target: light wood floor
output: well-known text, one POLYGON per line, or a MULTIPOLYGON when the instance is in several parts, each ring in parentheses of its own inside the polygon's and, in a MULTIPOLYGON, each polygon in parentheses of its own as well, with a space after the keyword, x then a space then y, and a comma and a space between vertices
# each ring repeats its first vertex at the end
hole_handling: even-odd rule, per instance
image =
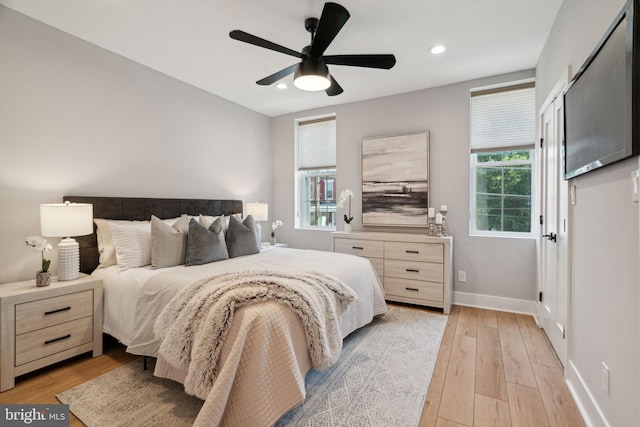
POLYGON ((564 381, 562 368, 544 332, 538 328, 531 316, 458 306, 454 306, 449 318, 438 356, 419 427, 451 427, 466 426, 470 427, 489 426, 495 427, 508 426, 555 427, 560 426, 575 427, 584 426, 582 419, 564 381))
MULTIPOLYGON (((562 377, 562 369, 547 339, 530 316, 464 307, 454 306, 447 325, 431 382, 419 427, 529 426, 533 427, 556 426, 578 427, 584 425, 562 377)), ((92 358, 88 356, 76 358, 19 378, 15 388, 0 394, 0 403, 53 404, 58 402, 55 395, 136 359, 125 352, 122 346, 108 341, 103 356, 92 358)), ((84 425, 72 415, 70 426, 84 425)))

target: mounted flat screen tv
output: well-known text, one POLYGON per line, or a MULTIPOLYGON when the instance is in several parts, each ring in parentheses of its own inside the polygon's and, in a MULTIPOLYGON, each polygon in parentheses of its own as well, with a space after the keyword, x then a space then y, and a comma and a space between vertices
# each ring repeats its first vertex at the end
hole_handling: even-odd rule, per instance
POLYGON ((565 180, 639 154, 640 109, 638 91, 640 84, 638 77, 639 65, 638 58, 640 46, 636 42, 638 34, 634 17, 638 0, 629 0, 607 32, 568 86, 564 94, 564 138, 563 143, 565 180))

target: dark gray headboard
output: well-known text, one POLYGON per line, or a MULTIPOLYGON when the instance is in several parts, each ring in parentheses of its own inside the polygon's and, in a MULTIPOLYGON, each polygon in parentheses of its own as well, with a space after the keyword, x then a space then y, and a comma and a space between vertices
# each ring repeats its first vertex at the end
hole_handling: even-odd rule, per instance
MULTIPOLYGON (((239 200, 195 199, 166 199, 144 198, 101 197, 81 196, 64 196, 62 200, 79 203, 92 203, 94 218, 135 220, 150 220, 151 215, 164 219, 177 217, 182 214, 195 215, 204 215, 217 216, 243 212, 243 202, 239 200)), ((80 271, 89 274, 99 265, 99 257, 94 223, 94 233, 87 236, 75 237, 80 246, 80 271)))

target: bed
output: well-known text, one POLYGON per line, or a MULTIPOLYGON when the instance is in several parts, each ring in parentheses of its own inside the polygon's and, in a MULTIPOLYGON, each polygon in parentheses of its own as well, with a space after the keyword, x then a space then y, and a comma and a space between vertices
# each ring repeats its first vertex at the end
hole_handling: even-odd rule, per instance
MULTIPOLYGON (((277 274, 294 271, 315 271, 337 278, 355 292, 356 298, 339 316, 339 332, 340 338, 369 323, 375 316, 386 312, 386 305, 379 280, 369 261, 363 258, 330 252, 277 248, 269 248, 258 253, 206 264, 186 267, 182 265, 154 269, 148 266, 121 270, 118 265, 98 268, 97 238, 95 234, 78 238, 81 248, 81 270, 101 278, 104 285, 104 318, 103 331, 125 344, 129 353, 157 357, 154 374, 187 384, 188 369, 169 362, 160 349, 162 342, 154 331, 154 324, 161 313, 180 291, 190 284, 207 277, 242 271, 268 271, 277 274)), ((204 403, 194 425, 199 426, 271 426, 285 413, 302 402, 305 397, 304 377, 313 365, 308 344, 308 336, 300 316, 289 307, 277 302, 266 301, 237 308, 217 358, 215 381, 203 399, 204 403)), ((159 199, 67 196, 63 200, 94 204, 94 217, 115 220, 148 220, 152 214, 162 219, 188 215, 230 215, 242 212, 243 202, 235 200, 159 199)))

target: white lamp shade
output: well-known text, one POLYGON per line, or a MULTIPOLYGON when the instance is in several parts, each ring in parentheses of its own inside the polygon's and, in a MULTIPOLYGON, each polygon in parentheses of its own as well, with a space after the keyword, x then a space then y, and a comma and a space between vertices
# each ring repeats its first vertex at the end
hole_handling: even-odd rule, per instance
POLYGON ((93 233, 93 204, 75 203, 66 202, 61 204, 42 204, 40 208, 41 234, 46 237, 66 237, 87 235, 93 233))
POLYGON ((268 220, 268 204, 264 203, 246 203, 246 211, 247 215, 252 215, 256 221, 264 221, 268 220))

